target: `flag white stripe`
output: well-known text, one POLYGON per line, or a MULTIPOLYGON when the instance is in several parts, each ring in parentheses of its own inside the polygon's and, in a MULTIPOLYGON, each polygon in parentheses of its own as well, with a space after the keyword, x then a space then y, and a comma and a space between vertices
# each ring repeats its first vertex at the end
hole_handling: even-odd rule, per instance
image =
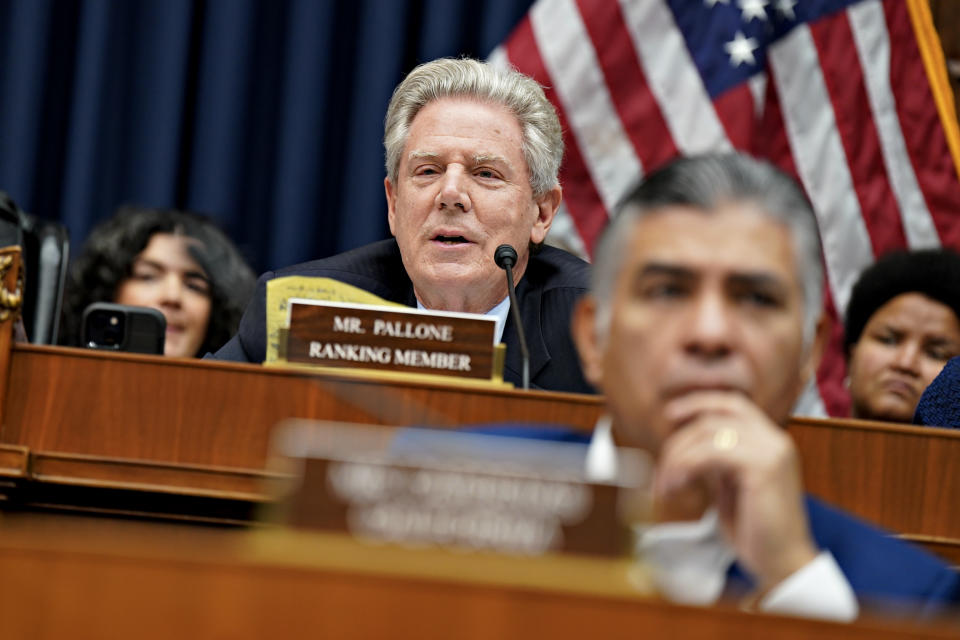
POLYGON ((753 74, 748 80, 748 84, 754 103, 754 115, 759 120, 763 114, 765 106, 766 93, 768 82, 768 78, 765 72, 753 74))
POLYGON ((732 150, 732 148, 680 31, 668 6, 660 1, 644 0, 640 1, 620 0, 621 9, 640 64, 644 70, 649 87, 658 103, 677 148, 685 154, 732 150))
POLYGON ((643 173, 641 163, 634 150, 611 99, 594 49, 574 0, 554 0, 550 2, 537 2, 530 11, 531 24, 543 62, 549 73, 585 163, 606 210, 611 211, 622 196, 643 173))
POLYGON ((499 45, 491 52, 487 59, 489 63, 498 68, 505 69, 513 67, 507 55, 505 46, 499 45))
POLYGON ((821 396, 814 376, 808 381, 792 411, 792 415, 799 415, 825 418, 829 416, 821 396))
POLYGON ((860 63, 863 70, 868 97, 881 144, 883 160, 892 189, 900 210, 907 242, 911 248, 937 247, 941 243, 912 166, 902 132, 890 83, 890 44, 883 7, 878 0, 855 5, 847 10, 860 63))
POLYGON ((820 65, 817 51, 808 26, 802 25, 769 49, 772 79, 777 89, 787 135, 798 172, 817 213, 823 240, 828 277, 837 311, 843 316, 854 283, 861 270, 873 261, 871 242, 863 220, 832 106, 820 65))

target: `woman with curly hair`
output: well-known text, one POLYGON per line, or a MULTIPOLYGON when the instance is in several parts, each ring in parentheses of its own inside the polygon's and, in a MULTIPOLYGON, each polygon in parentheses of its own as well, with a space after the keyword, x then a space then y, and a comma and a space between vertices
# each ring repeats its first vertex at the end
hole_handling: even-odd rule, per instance
POLYGON ((65 294, 61 343, 75 346, 81 344, 83 310, 92 302, 109 302, 154 308, 162 312, 166 319, 165 356, 196 357, 217 350, 235 331, 255 285, 255 276, 231 241, 207 218, 190 212, 125 206, 120 208, 115 216, 97 226, 91 233, 82 252, 71 269, 65 294))
POLYGON ((921 395, 952 357, 960 355, 960 254, 946 248, 889 252, 864 271, 853 288, 845 319, 845 349, 847 356, 852 417, 904 423, 910 422, 921 395))

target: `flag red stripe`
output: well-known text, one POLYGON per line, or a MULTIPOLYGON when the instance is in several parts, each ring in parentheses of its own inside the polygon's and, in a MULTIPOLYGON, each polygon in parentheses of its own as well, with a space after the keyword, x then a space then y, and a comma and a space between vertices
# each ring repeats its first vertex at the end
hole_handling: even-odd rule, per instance
MULTIPOLYGON (((793 157, 783 118, 782 111, 774 82, 768 80, 765 95, 765 99, 762 115, 757 124, 757 133, 753 136, 751 145, 748 149, 753 155, 767 159, 793 177, 798 183, 802 184, 793 157)), ((768 63, 767 72, 769 78, 771 71, 768 63)))
POLYGON ((883 153, 864 78, 847 12, 839 12, 810 25, 810 32, 819 56, 824 79, 833 108, 835 120, 845 152, 846 160, 860 206, 861 214, 870 237, 874 256, 907 246, 897 199, 892 190, 883 160, 883 153))
POLYGON ((646 172, 663 164, 677 154, 677 149, 658 104, 649 87, 646 76, 637 58, 637 54, 618 3, 605 0, 577 0, 583 21, 597 54, 600 67, 610 96, 625 130, 646 172))
POLYGON ((825 313, 831 324, 830 336, 819 368, 817 372, 817 383, 821 398, 829 415, 837 417, 850 416, 850 398, 846 386, 846 360, 843 349, 844 329, 836 310, 832 297, 829 293, 825 297, 825 313))
POLYGON ((714 108, 731 144, 738 150, 747 150, 751 149, 755 119, 754 115, 755 109, 753 95, 747 83, 741 83, 731 88, 713 99, 714 108))
POLYGON ((542 60, 528 14, 516 28, 505 45, 507 57, 517 69, 537 80, 544 88, 547 97, 556 108, 564 134, 566 150, 560 178, 564 189, 564 200, 580 236, 591 255, 593 246, 606 224, 608 217, 574 137, 563 107, 553 87, 553 82, 542 60))
POLYGON ((960 210, 960 181, 950 153, 915 36, 906 3, 902 0, 889 0, 883 4, 891 45, 891 67, 892 85, 904 139, 922 192, 942 243, 960 249, 960 226, 957 222, 957 215, 960 210))

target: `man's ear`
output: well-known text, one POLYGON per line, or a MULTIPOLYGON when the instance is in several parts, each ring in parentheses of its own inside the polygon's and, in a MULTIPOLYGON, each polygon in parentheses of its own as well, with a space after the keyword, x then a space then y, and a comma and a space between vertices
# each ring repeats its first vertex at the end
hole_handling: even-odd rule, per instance
POLYGON ((543 242, 552 224, 562 198, 562 191, 561 186, 557 185, 545 194, 536 200, 535 204, 537 208, 537 217, 534 222, 531 232, 531 242, 535 244, 539 244, 543 242))
POLYGON ((385 177, 384 182, 385 193, 388 209, 388 222, 391 234, 395 236, 396 199, 397 195, 394 187, 390 181, 389 177, 385 177))
POLYGON ((815 375, 827 346, 829 342, 832 325, 826 313, 822 313, 816 325, 815 332, 812 343, 809 347, 802 365, 801 371, 802 385, 806 385, 815 375))
POLYGON ((601 390, 603 375, 603 344, 601 344, 597 329, 597 303, 595 298, 589 294, 582 297, 575 306, 571 321, 571 333, 579 354, 582 370, 587 381, 598 390, 601 390))

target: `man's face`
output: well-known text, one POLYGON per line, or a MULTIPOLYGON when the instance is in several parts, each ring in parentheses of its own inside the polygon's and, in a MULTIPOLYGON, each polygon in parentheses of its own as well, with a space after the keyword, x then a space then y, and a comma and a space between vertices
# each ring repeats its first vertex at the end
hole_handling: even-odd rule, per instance
POLYGON ((520 277, 526 268, 529 242, 542 243, 560 200, 560 187, 535 200, 530 186, 528 166, 521 150, 522 134, 519 122, 505 107, 467 99, 445 98, 429 103, 415 116, 401 157, 396 185, 385 179, 389 225, 398 242, 405 266, 419 300, 429 308, 485 313, 507 296, 504 272, 494 263, 494 251, 500 244, 509 243, 517 250, 516 278, 520 277))
POLYGON ((783 424, 816 362, 803 343, 803 296, 797 273, 794 248, 788 228, 758 212, 752 204, 732 203, 710 213, 687 207, 666 207, 645 217, 633 226, 626 253, 613 290, 609 331, 599 336, 594 324, 595 308, 591 299, 577 312, 575 335, 588 378, 603 390, 615 420, 618 442, 658 453, 664 440, 682 425, 671 414, 677 400, 704 391, 719 391, 745 395, 774 421, 783 424))

